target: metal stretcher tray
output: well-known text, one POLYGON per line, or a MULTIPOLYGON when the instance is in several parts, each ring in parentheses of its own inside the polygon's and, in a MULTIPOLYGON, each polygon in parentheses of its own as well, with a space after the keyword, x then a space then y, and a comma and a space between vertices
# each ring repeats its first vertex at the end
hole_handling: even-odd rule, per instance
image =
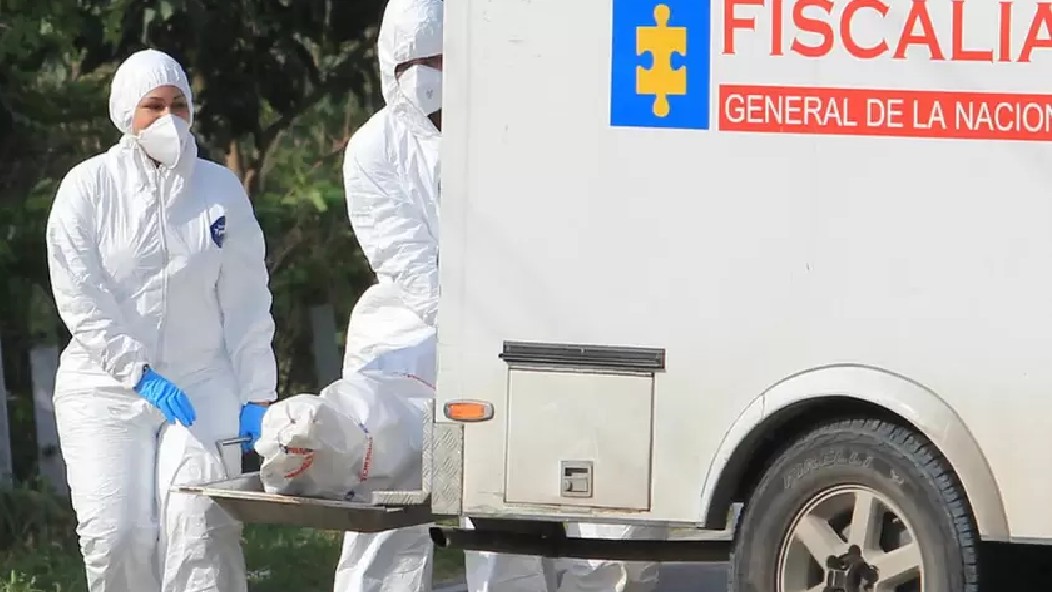
POLYGON ((172 491, 207 496, 243 523, 264 523, 288 525, 335 531, 376 532, 402 527, 429 523, 433 521, 430 504, 430 495, 423 491, 400 491, 378 492, 366 499, 355 501, 346 501, 265 493, 257 471, 233 479, 209 483, 198 486, 175 486, 172 491))

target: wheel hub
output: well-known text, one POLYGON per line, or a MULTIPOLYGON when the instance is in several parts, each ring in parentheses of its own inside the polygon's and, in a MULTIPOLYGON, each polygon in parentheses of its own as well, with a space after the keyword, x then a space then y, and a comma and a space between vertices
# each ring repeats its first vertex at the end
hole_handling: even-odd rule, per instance
POLYGON ((826 562, 826 584, 823 592, 872 592, 879 578, 878 570, 866 562, 858 545, 851 545, 847 553, 839 556, 830 555, 826 562))
POLYGON ((887 497, 868 487, 856 485, 834 487, 819 493, 799 510, 782 542, 778 558, 775 592, 923 592, 923 557, 912 528, 899 508, 887 497))

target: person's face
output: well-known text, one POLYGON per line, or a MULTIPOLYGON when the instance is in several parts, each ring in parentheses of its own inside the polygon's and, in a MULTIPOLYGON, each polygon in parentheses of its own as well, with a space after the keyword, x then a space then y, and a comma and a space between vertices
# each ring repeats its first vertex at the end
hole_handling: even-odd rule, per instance
POLYGON ((399 78, 406 69, 413 65, 422 65, 429 66, 441 71, 443 63, 443 58, 442 54, 431 56, 422 58, 418 58, 401 63, 396 67, 395 74, 396 78, 399 78))
POLYGON ((132 122, 132 132, 136 134, 150 125, 159 118, 170 113, 183 119, 189 123, 190 119, 189 103, 181 90, 174 86, 166 85, 155 89, 142 98, 136 107, 132 122))
MULTIPOLYGON (((400 78, 404 71, 413 65, 423 65, 431 67, 441 71, 443 67, 443 57, 441 53, 437 55, 421 58, 417 58, 400 64, 396 67, 395 72, 396 79, 400 78)), ((437 129, 441 130, 442 110, 440 109, 428 116, 437 129)))

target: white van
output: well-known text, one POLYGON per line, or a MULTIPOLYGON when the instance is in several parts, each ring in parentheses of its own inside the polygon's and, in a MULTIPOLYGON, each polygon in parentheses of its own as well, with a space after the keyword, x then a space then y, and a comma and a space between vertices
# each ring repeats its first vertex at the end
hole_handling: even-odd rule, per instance
MULTIPOLYGON (((349 518, 340 528, 369 529, 451 515, 498 519, 480 532, 435 529, 438 543, 525 553, 707 558, 732 550, 732 586, 736 591, 822 591, 832 581, 855 575, 881 591, 970 592, 978 589, 980 541, 1052 542, 1052 477, 1041 459, 1050 446, 1052 367, 1052 4, 1035 0, 457 0, 446 3, 439 385, 423 492, 379 496, 385 518, 349 518), (500 534, 505 519, 544 524, 572 520, 658 523, 735 533, 733 538, 706 543, 589 542, 591 551, 545 534, 500 534)), ((211 494, 253 521, 236 499, 212 488, 211 494)))

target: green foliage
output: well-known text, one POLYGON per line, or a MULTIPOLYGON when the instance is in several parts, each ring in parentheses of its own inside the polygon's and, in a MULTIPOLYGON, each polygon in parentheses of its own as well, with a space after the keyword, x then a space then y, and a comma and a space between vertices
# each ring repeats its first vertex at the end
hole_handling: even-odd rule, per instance
POLYGON ((84 573, 75 536, 75 519, 67 502, 46 492, 45 488, 24 486, 9 490, 0 490, 0 592, 65 592, 85 590, 84 573))
MULTIPOLYGON (((39 484, 38 459, 38 441, 36 437, 34 401, 30 392, 8 392, 8 415, 9 423, 12 427, 12 456, 15 481, 26 487, 32 487, 37 490, 44 491, 43 486, 39 484)), ((0 538, 0 547, 3 547, 2 538, 0 538)), ((24 370, 28 375, 28 367, 24 370)), ((0 537, 2 536, 2 529, 0 529, 0 537)))
POLYGON ((38 486, 22 486, 11 489, 0 489, 0 552, 14 550, 18 548, 45 546, 56 546, 60 548, 72 548, 75 521, 66 503, 47 492, 46 488, 38 486))
POLYGON ((86 592, 83 566, 78 555, 64 550, 56 551, 48 548, 28 550, 15 554, 0 557, 0 592, 86 592))
MULTIPOLYGON (((287 394, 316 389, 311 349, 309 306, 331 302, 337 310, 337 327, 344 327, 352 305, 374 278, 349 226, 342 184, 342 156, 346 138, 365 118, 365 112, 348 110, 336 101, 323 101, 290 127, 275 149, 261 190, 255 200, 256 211, 268 240, 268 266, 274 298, 273 308, 277 325, 275 350, 282 363, 280 367, 281 393, 287 394)), ((336 337, 342 343, 342 334, 336 337)))
MULTIPOLYGON (((22 488, 0 492, 0 592, 83 592, 86 588, 83 565, 73 533, 73 514, 67 503, 37 490, 22 488)), ((250 592, 328 592, 332 590, 333 578, 342 543, 342 533, 266 525, 245 525, 243 540, 250 592)), ((459 578, 463 572, 463 553, 436 548, 435 555, 434 582, 443 582, 459 578)))
MULTIPOLYGON (((108 117, 108 84, 120 60, 141 47, 165 49, 185 65, 194 88, 195 130, 203 155, 224 163, 241 177, 252 198, 267 239, 282 393, 315 389, 308 307, 327 301, 337 308, 337 327, 344 327, 352 304, 373 278, 347 223, 341 180, 342 149, 351 133, 380 103, 373 47, 384 0, 238 0, 222 3, 193 0, 0 0, 0 278, 0 335, 7 386, 16 393, 30 393, 28 350, 36 343, 68 340, 51 306, 39 304, 50 295, 45 256, 44 227, 57 184, 73 165, 110 147, 119 137, 108 117)), ((14 433, 32 430, 32 425, 15 424, 14 433)))

